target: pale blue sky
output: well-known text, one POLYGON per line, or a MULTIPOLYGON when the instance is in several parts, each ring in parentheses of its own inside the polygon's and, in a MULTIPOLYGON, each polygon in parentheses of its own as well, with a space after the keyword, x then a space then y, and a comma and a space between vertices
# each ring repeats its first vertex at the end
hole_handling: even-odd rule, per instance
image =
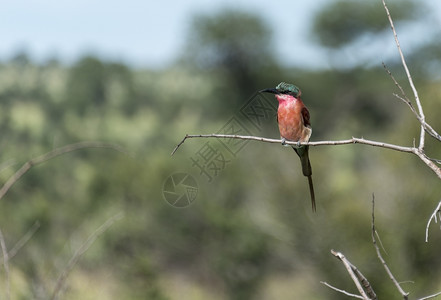
MULTIPOLYGON (((289 65, 320 67, 328 65, 326 52, 317 48, 310 36, 309 28, 312 17, 319 7, 330 0, 299 1, 279 0, 268 1, 264 0, 188 0, 184 1, 170 0, 161 1, 143 0, 127 0, 123 1, 111 0, 9 0, 3 1, 0 13, 0 60, 9 59, 17 50, 24 49, 34 58, 42 60, 55 56, 64 61, 71 62, 84 53, 94 53, 110 59, 121 60, 134 66, 145 67, 161 67, 172 63, 182 49, 191 16, 196 13, 210 13, 222 8, 242 9, 258 14, 265 20, 275 33, 274 42, 276 53, 289 65)), ((382 49, 382 54, 386 56, 394 50, 392 37, 389 47, 382 49)), ((343 55, 355 60, 360 57, 349 49, 343 55)), ((436 6, 438 2, 434 0, 426 0, 436 6)))

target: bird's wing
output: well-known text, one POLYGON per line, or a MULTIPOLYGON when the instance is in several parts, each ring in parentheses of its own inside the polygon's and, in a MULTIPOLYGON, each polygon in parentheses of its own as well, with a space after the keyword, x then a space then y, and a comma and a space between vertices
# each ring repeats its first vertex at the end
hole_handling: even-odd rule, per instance
POLYGON ((310 115, 308 109, 305 107, 303 107, 301 111, 303 122, 304 126, 307 127, 311 127, 310 119, 310 115))

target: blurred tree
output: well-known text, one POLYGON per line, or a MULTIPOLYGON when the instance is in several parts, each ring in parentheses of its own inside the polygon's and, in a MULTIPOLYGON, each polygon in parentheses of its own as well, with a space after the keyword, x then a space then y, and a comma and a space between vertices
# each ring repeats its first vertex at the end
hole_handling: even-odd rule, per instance
MULTIPOLYGON (((337 48, 345 46, 356 41, 366 34, 376 34, 381 33, 390 28, 380 1, 365 1, 343 0, 338 0, 325 5, 317 15, 313 23, 313 30, 320 44, 326 47, 333 48, 337 48)), ((394 23, 415 20, 421 11, 421 3, 417 3, 412 0, 402 0, 398 1, 394 0, 387 3, 390 10, 393 13, 394 23)))
MULTIPOLYGON (((299 165, 292 151, 283 147, 253 144, 229 162, 228 167, 209 185, 202 176, 196 177, 201 189, 196 203, 187 209, 176 209, 166 204, 161 195, 164 179, 175 170, 193 171, 188 158, 205 142, 190 142, 171 160, 168 154, 182 132, 198 132, 217 127, 224 111, 230 115, 257 90, 281 80, 298 83, 311 112, 315 140, 346 138, 353 135, 409 144, 419 128, 411 113, 403 113, 407 108, 389 94, 396 88, 381 68, 367 70, 365 66, 337 71, 290 69, 276 64, 270 48, 271 32, 258 17, 245 13, 225 11, 215 15, 195 17, 189 34, 186 61, 193 69, 178 65, 166 70, 131 70, 120 63, 109 63, 93 57, 85 57, 69 68, 48 63, 45 68, 37 67, 24 56, 0 68, 0 127, 2 131, 2 180, 6 180, 15 169, 7 167, 13 157, 19 163, 56 146, 79 139, 104 139, 119 143, 137 154, 134 158, 99 150, 75 153, 57 159, 26 174, 2 200, 0 226, 6 234, 6 243, 11 246, 37 219, 42 227, 10 265, 20 271, 29 290, 51 286, 55 273, 70 257, 83 232, 95 230, 94 221, 106 218, 117 210, 123 209, 128 216, 95 242, 68 280, 69 290, 74 290, 75 281, 88 282, 97 290, 109 291, 113 297, 101 298, 205 299, 217 296, 232 299, 340 299, 341 295, 320 286, 318 281, 332 279, 334 285, 349 290, 354 286, 328 251, 333 248, 344 251, 365 274, 383 298, 392 298, 396 292, 375 260, 370 239, 370 196, 373 191, 378 195, 378 228, 395 233, 382 235, 386 250, 391 254, 387 261, 400 277, 409 275, 416 282, 411 289, 414 295, 439 286, 441 275, 437 268, 441 239, 434 227, 434 239, 428 244, 422 244, 420 221, 424 219, 440 191, 439 183, 417 160, 409 160, 391 152, 359 146, 315 148, 311 151, 321 210, 316 216, 311 216, 303 178, 295 168, 299 165), (40 114, 45 121, 32 123, 24 130, 12 125, 18 120, 34 119, 40 114), (194 290, 207 292, 195 298, 194 290), (286 297, 286 291, 294 293, 293 297, 286 297), (37 129, 41 134, 28 134, 37 129)), ((375 34, 383 29, 361 16, 352 26, 347 18, 360 14, 342 5, 341 10, 329 11, 324 17, 335 18, 336 24, 323 25, 323 31, 339 35, 337 23, 345 24, 346 36, 337 38, 342 47, 358 38, 347 27, 358 27, 359 34, 375 34)), ((439 77, 419 86, 427 118, 438 129, 439 77)), ((439 61, 439 46, 420 48, 415 58, 439 61)), ((371 3, 358 1, 352 3, 366 12, 371 3)), ((428 138, 428 149, 439 154, 439 147, 428 138)), ((378 22, 385 24, 383 9, 378 4, 378 22)), ((81 283, 75 288, 81 291, 90 298, 90 291, 81 283)), ((15 285, 20 281, 13 277, 10 282, 15 285)), ((431 72, 438 72, 431 63, 431 72)))
POLYGON ((277 67, 272 50, 270 46, 272 38, 271 31, 263 20, 256 16, 249 13, 230 10, 225 10, 213 15, 196 15, 191 24, 187 40, 186 51, 183 57, 186 63, 197 67, 203 70, 217 71, 223 77, 215 79, 219 90, 219 111, 244 101, 251 95, 262 87, 263 78, 267 78, 267 74, 274 74, 273 69, 277 67))
POLYGON ((132 74, 127 67, 119 63, 106 63, 94 57, 88 56, 83 58, 73 66, 70 71, 66 89, 66 96, 67 106, 71 108, 80 115, 84 115, 88 109, 100 109, 106 106, 122 109, 126 114, 132 114, 136 109, 134 104, 135 96, 133 78, 132 74))
POLYGON ((66 94, 67 101, 66 106, 72 109, 81 115, 84 115, 88 109, 105 104, 106 100, 105 86, 107 77, 105 67, 101 61, 93 57, 88 56, 83 58, 71 69, 67 83, 66 94))
POLYGON ((134 84, 134 80, 132 71, 126 66, 120 63, 110 63, 107 67, 108 72, 107 93, 109 101, 112 105, 122 109, 123 112, 129 115, 131 115, 137 111, 137 99, 134 84))
POLYGON ((14 66, 19 67, 23 67, 29 64, 30 64, 30 59, 26 49, 21 49, 14 55, 13 56, 10 61, 14 66))
POLYGON ((272 62, 273 59, 269 44, 271 40, 271 31, 263 21, 256 16, 248 13, 229 10, 225 10, 213 16, 199 15, 195 16, 192 22, 187 44, 188 49, 187 58, 199 66, 205 68, 224 68, 232 73, 239 72, 235 76, 240 80, 246 81, 251 69, 255 69, 272 62))

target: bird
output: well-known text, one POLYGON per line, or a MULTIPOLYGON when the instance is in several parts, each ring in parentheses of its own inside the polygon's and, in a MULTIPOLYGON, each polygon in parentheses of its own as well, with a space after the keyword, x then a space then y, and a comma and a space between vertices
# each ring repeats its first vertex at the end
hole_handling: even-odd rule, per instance
POLYGON ((307 108, 301 99, 301 90, 293 84, 282 82, 275 87, 262 90, 260 92, 270 93, 275 94, 278 104, 277 118, 279 130, 283 146, 288 141, 296 142, 299 144, 292 147, 299 157, 301 162, 302 170, 303 175, 308 178, 309 189, 313 212, 316 212, 316 207, 314 190, 312 178, 312 170, 309 158, 309 145, 299 145, 303 142, 309 142, 312 133, 312 129, 310 121, 310 115, 307 108))

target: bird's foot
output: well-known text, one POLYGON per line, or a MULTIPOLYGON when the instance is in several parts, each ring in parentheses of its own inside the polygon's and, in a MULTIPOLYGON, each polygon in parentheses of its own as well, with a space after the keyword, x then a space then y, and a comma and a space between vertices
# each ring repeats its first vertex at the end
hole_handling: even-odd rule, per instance
POLYGON ((292 145, 293 148, 297 148, 298 149, 302 147, 301 144, 301 142, 300 141, 296 141, 298 142, 294 145, 292 145))
POLYGON ((283 136, 281 139, 281 144, 284 146, 286 146, 286 140, 283 136))

